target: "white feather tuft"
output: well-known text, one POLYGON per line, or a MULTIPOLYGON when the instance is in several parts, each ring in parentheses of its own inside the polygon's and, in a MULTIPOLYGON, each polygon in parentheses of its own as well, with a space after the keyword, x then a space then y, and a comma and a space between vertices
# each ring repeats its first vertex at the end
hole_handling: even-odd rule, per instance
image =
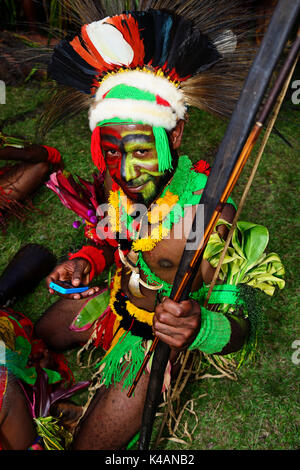
POLYGON ((105 22, 105 17, 104 19, 87 25, 86 30, 87 33, 94 46, 105 61, 110 64, 122 65, 129 66, 133 60, 134 56, 134 52, 132 48, 124 38, 121 32, 115 27, 105 22))
POLYGON ((100 121, 112 119, 118 117, 121 119, 131 119, 135 122, 142 122, 151 126, 163 127, 167 130, 173 129, 176 125, 178 117, 173 110, 169 107, 158 105, 154 102, 129 99, 112 99, 108 98, 99 102, 93 103, 89 110, 89 125, 92 132, 96 126, 100 121))

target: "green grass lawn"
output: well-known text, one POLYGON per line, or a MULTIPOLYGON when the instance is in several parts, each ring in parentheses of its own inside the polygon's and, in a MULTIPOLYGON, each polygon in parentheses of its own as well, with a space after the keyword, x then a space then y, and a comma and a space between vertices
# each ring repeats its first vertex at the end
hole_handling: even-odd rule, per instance
MULTIPOLYGON (((277 123, 278 128, 289 140, 294 148, 289 147, 277 136, 272 134, 242 214, 241 219, 268 226, 270 234, 268 252, 275 251, 280 255, 286 270, 286 288, 270 298, 261 293, 260 298, 265 315, 265 325, 255 363, 245 365, 239 370, 237 382, 226 379, 208 379, 188 384, 184 392, 184 399, 203 397, 195 401, 195 411, 199 422, 192 441, 185 444, 165 440, 159 447, 169 449, 261 449, 300 449, 299 424, 299 376, 300 366, 292 363, 292 343, 300 338, 299 323, 300 236, 299 193, 300 184, 299 159, 300 152, 299 133, 299 106, 292 106, 289 97, 284 104, 277 123)), ((12 218, 9 222, 6 233, 0 233, 0 273, 21 246, 30 242, 40 243, 50 248, 60 260, 70 251, 84 243, 83 231, 72 228, 75 216, 61 205, 57 196, 43 186, 33 198, 35 209, 23 222, 12 218)), ((7 89, 7 105, 0 105, 0 122, 6 124, 1 129, 5 134, 25 136, 32 140, 41 105, 47 93, 43 84, 32 82, 25 86, 7 89), (17 120, 11 119, 20 113, 26 113, 17 120)), ((86 115, 82 113, 70 122, 57 128, 50 133, 45 144, 57 147, 63 156, 66 169, 88 179, 93 171, 89 146, 90 133, 86 115)), ((211 163, 226 128, 225 123, 200 111, 192 111, 186 129, 181 152, 191 157, 194 162, 203 157, 211 163)), ((15 304, 15 309, 21 311, 35 322, 56 298, 49 295, 43 281, 33 294, 27 296, 15 304)), ((233 194, 234 199, 238 202, 254 159, 254 152, 233 194)), ((74 354, 68 354, 78 379, 82 375, 75 365, 74 354)), ((192 428, 194 419, 191 413, 187 418, 192 428)))

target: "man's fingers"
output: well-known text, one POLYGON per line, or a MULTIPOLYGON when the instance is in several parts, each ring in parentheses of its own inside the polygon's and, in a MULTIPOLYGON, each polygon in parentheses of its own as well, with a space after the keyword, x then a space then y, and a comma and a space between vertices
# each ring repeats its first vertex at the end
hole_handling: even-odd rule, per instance
POLYGON ((51 294, 55 293, 55 291, 49 287, 51 282, 62 281, 68 281, 70 280, 70 276, 66 270, 59 269, 55 269, 46 279, 46 284, 51 294))
POLYGON ((159 322, 159 323, 175 327, 175 328, 182 325, 184 326, 184 318, 178 317, 174 315, 168 311, 164 310, 165 309, 159 310, 157 307, 153 321, 155 324, 155 322, 159 322))
POLYGON ((89 289, 89 290, 82 293, 81 294, 82 298, 85 298, 95 294, 99 292, 100 288, 95 286, 95 287, 89 289))
POLYGON ((167 344, 172 348, 181 350, 191 343, 191 339, 195 338, 195 334, 199 329, 201 320, 200 307, 197 308, 194 303, 188 300, 178 303, 166 298, 156 307, 153 322, 153 331, 156 336, 167 344))
POLYGON ((159 306, 159 308, 169 312, 175 316, 178 317, 182 316, 183 312, 183 310, 182 306, 178 303, 166 297, 165 297, 162 302, 159 306))
MULTIPOLYGON (((50 283, 58 281, 65 281, 70 282, 74 287, 78 287, 81 284, 87 285, 89 281, 89 273, 84 271, 88 271, 87 266, 86 260, 82 259, 77 259, 75 260, 70 260, 56 267, 50 275, 46 279, 46 284, 51 294, 57 294, 57 292, 50 288, 50 283)), ((61 296, 71 299, 78 299, 82 298, 81 294, 62 294, 61 296)), ((87 297, 96 291, 91 291, 83 296, 83 297, 87 297)))
POLYGON ((74 264, 74 270, 72 276, 72 284, 75 286, 77 286, 81 284, 83 280, 83 278, 84 266, 82 262, 78 261, 75 263, 74 264))
POLYGON ((158 339, 162 341, 172 348, 175 349, 180 350, 185 348, 185 346, 184 341, 180 335, 177 335, 171 336, 160 331, 156 331, 155 333, 158 339))
POLYGON ((192 302, 189 300, 185 300, 180 302, 180 305, 182 309, 182 316, 187 316, 191 315, 192 306, 192 302))
POLYGON ((88 289, 88 291, 87 291, 80 293, 71 294, 71 298, 75 300, 79 300, 82 299, 87 298, 98 293, 100 289, 99 287, 95 287, 88 289))
POLYGON ((153 328, 155 332, 158 331, 165 334, 173 336, 178 335, 188 336, 192 331, 198 328, 198 323, 193 319, 189 319, 188 321, 184 318, 178 319, 167 315, 161 318, 153 317, 153 328))
POLYGON ((53 271, 46 279, 46 284, 49 289, 49 286, 51 282, 56 282, 54 281, 59 280, 59 275, 58 271, 53 271))
POLYGON ((161 323, 154 319, 153 326, 153 331, 156 336, 171 347, 175 349, 181 350, 187 347, 191 343, 195 336, 199 328, 195 323, 191 324, 172 326, 165 324, 161 323))
POLYGON ((190 300, 181 301, 180 303, 175 302, 169 298, 165 297, 162 302, 162 303, 157 306, 157 312, 161 312, 166 311, 170 313, 174 316, 179 318, 182 317, 186 317, 191 315, 192 305, 190 300))
POLYGON ((153 323, 153 328, 155 332, 155 334, 157 333, 161 333, 170 336, 176 336, 181 333, 180 332, 176 326, 172 326, 168 324, 159 322, 160 321, 154 320, 153 323))

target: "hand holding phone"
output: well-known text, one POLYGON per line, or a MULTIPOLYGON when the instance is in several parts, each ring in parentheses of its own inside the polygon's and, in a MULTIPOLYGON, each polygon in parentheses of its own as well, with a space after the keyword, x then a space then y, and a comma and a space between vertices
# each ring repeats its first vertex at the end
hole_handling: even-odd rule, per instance
POLYGON ((70 283, 66 281, 61 281, 55 280, 57 281, 52 281, 48 287, 59 293, 65 295, 77 293, 81 293, 87 291, 89 288, 89 286, 80 285, 76 287, 74 286, 70 283))

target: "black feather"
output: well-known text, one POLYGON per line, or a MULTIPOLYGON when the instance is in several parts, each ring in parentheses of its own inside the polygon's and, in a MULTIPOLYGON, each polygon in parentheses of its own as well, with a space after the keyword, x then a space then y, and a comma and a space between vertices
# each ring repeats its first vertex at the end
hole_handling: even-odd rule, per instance
POLYGON ((141 11, 137 12, 133 11, 131 13, 132 15, 138 23, 139 27, 140 35, 143 41, 145 49, 145 64, 149 63, 149 62, 154 55, 155 47, 155 41, 153 41, 153 19, 152 15, 146 14, 146 12, 141 11))
POLYGON ((171 70, 175 68, 178 75, 182 78, 205 70, 218 61, 221 57, 217 50, 207 35, 205 35, 200 31, 195 29, 191 21, 182 18, 179 19, 174 36, 172 40, 172 46, 169 52, 168 61, 168 69, 171 70))
POLYGON ((181 78, 191 75, 206 69, 221 58, 215 47, 206 35, 195 29, 191 21, 166 11, 154 10, 153 9, 145 12, 130 12, 134 17, 138 23, 141 36, 143 40, 145 49, 145 64, 150 63, 154 67, 161 67, 166 66, 166 69, 170 71, 175 68, 176 71, 181 78))
POLYGON ((72 87, 84 93, 89 94, 91 93, 91 88, 93 80, 97 74, 97 72, 93 67, 88 64, 79 56, 66 39, 64 39, 55 47, 54 52, 48 67, 48 75, 59 83, 63 85, 72 87))
POLYGON ((153 20, 152 39, 155 45, 154 53, 152 59, 153 66, 158 67, 162 67, 168 60, 169 53, 171 42, 172 34, 172 30, 174 23, 175 17, 172 15, 163 11, 151 10, 148 14, 152 16, 153 20))

